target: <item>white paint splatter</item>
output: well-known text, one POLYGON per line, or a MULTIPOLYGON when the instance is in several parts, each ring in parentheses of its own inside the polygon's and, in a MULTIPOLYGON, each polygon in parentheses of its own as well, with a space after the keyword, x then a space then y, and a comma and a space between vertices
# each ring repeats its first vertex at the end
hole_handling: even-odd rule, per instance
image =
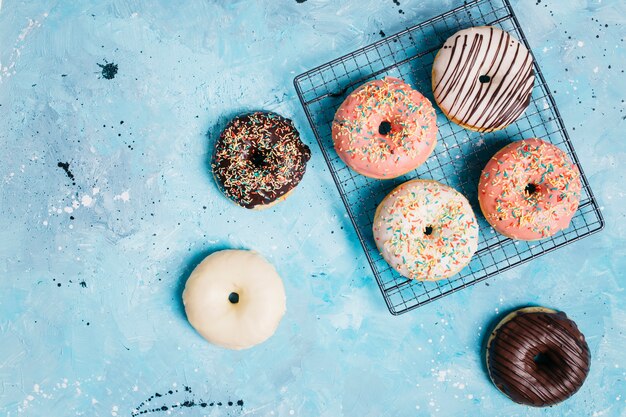
POLYGON ((130 198, 129 190, 127 190, 121 193, 122 194, 116 195, 114 196, 114 200, 122 200, 123 202, 127 202, 131 199, 130 198))
POLYGON ((89 207, 93 204, 94 201, 92 197, 88 195, 84 195, 81 199, 82 206, 89 207))

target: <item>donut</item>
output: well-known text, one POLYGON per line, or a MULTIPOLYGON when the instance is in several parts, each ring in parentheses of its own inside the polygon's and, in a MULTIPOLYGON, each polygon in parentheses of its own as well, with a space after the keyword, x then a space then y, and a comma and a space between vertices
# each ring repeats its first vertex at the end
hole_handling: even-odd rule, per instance
POLYGON ((217 140, 212 161, 213 175, 221 191, 238 205, 249 209, 266 208, 282 200, 299 184, 306 170, 306 164, 310 158, 310 150, 300 139, 299 133, 291 121, 277 114, 269 112, 255 112, 235 117, 230 121, 217 140))
POLYGON ((498 389, 516 403, 538 407, 550 406, 563 401, 576 393, 583 384, 589 372, 591 356, 585 338, 574 322, 567 317, 565 313, 542 307, 526 307, 511 313, 501 320, 489 337, 486 350, 486 363, 490 379, 498 389))
POLYGON ((245 250, 222 250, 207 256, 193 271, 187 281, 183 293, 183 303, 188 320, 198 333, 211 343, 221 347, 238 350, 246 349, 263 342, 273 335, 286 310, 286 298, 282 280, 272 265, 256 252, 245 250))
POLYGON ((578 207, 581 190, 580 173, 565 152, 554 145, 536 138, 532 138, 511 143, 500 150, 491 158, 483 170, 479 180, 478 195, 481 209, 487 220, 496 231, 510 238, 529 241, 545 238, 567 228, 578 207))
POLYGON ((506 32, 490 25, 461 30, 448 38, 435 57, 432 69, 432 86, 435 100, 445 115, 453 122, 465 128, 481 132, 489 132, 502 129, 515 121, 525 110, 529 104, 534 81, 533 58, 529 51, 521 43, 506 32))
POLYGON ((437 127, 435 110, 428 99, 399 79, 388 77, 380 80, 375 80, 362 85, 349 95, 337 110, 332 125, 332 135, 335 149, 339 157, 353 170, 368 177, 380 179, 389 179, 403 175, 423 164, 432 152, 436 144, 437 127))
POLYGON ((451 277, 468 264, 477 248, 478 238, 478 225, 470 204, 464 196, 452 188, 432 180, 413 180, 404 183, 394 189, 385 197, 376 210, 373 225, 373 232, 375 243, 385 261, 399 273, 405 277, 422 281, 434 281, 451 277))

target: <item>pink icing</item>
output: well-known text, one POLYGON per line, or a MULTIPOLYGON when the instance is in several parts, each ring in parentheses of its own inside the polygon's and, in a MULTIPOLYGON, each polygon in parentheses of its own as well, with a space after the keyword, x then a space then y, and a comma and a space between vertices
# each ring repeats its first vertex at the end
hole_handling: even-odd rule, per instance
POLYGON ((566 154, 556 146, 536 138, 531 138, 509 144, 495 154, 487 164, 481 175, 479 185, 479 200, 481 208, 488 222, 501 234, 518 240, 536 240, 548 237, 568 227, 571 220, 578 207, 581 189, 581 183, 579 171, 566 154))
POLYGON ((348 96, 337 111, 332 126, 332 132, 335 148, 340 158, 350 167, 361 174, 369 177, 383 179, 395 178, 412 170, 424 163, 435 147, 437 134, 436 113, 429 100, 401 80, 388 77, 381 80, 374 80, 361 86, 348 96), (390 129, 388 133, 381 129, 381 122, 388 122, 390 129))

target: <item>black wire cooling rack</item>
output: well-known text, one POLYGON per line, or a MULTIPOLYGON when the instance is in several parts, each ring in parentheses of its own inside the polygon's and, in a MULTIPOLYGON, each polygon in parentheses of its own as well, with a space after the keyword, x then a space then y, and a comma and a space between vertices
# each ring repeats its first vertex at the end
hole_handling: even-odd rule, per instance
POLYGON ((508 0, 475 0, 297 76, 293 82, 306 114, 388 307, 393 315, 401 314, 464 288, 601 230, 604 224, 599 208, 580 165, 554 100, 536 60, 534 66, 536 76, 530 105, 520 119, 504 130, 486 134, 469 131, 451 122, 437 108, 439 131, 437 146, 430 158, 422 166, 406 175, 392 180, 374 180, 358 174, 347 167, 334 151, 331 130, 332 121, 336 110, 348 94, 361 84, 372 79, 390 76, 402 79, 424 94, 434 103, 431 90, 431 68, 435 55, 446 39, 457 31, 472 26, 491 25, 506 30, 530 48, 508 0), (478 219, 480 230, 478 249, 470 264, 458 274, 449 279, 436 282, 421 282, 404 278, 388 265, 377 250, 372 233, 372 223, 376 207, 388 192, 401 183, 414 178, 424 178, 437 180, 461 191, 470 201, 478 219), (491 156, 508 142, 536 136, 554 144, 567 152, 581 170, 583 187, 579 209, 568 228, 552 237, 534 242, 514 241, 495 232, 485 220, 478 205, 477 186, 481 171, 491 156))

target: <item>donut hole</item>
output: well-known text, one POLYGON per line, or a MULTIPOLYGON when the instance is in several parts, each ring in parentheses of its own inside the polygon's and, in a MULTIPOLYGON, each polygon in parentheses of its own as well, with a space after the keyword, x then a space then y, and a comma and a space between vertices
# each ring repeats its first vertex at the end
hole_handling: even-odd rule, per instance
POLYGON ((239 301, 239 294, 236 292, 231 292, 228 297, 229 302, 233 304, 237 304, 239 301))
POLYGON ((528 184, 527 184, 524 190, 526 194, 530 196, 534 194, 538 191, 538 187, 536 184, 530 183, 528 184))
POLYGON ((479 82, 483 84, 488 83, 491 81, 491 77, 487 75, 483 75, 479 76, 479 82))
POLYGON ((538 352, 533 358, 533 362, 540 368, 548 368, 552 367, 553 363, 553 362, 548 353, 544 352, 538 352))
POLYGON ((249 158, 249 159, 254 166, 260 168, 264 167, 266 164, 266 154, 259 150, 257 150, 252 152, 249 158))
POLYGON ((388 135, 391 131, 392 130, 392 126, 391 122, 385 120, 381 122, 378 129, 379 134, 383 135, 384 136, 388 135))
POLYGON ((426 226, 424 229, 424 235, 429 236, 433 233, 433 227, 431 226, 426 226))

